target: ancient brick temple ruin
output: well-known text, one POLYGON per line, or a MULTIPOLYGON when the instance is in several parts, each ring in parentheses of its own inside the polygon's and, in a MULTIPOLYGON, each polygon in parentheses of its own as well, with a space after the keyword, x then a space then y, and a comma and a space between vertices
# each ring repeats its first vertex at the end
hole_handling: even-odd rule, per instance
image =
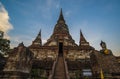
MULTIPOLYGON (((101 74, 105 75, 104 76, 104 79, 120 79, 120 65, 117 60, 115 56, 112 54, 107 53, 107 54, 102 53, 99 51, 94 49, 94 47, 90 46, 89 42, 86 40, 81 30, 80 33, 80 38, 79 45, 77 45, 71 36, 69 32, 69 29, 66 23, 63 15, 62 10, 61 10, 58 21, 54 28, 53 33, 44 45, 42 45, 41 34, 41 29, 40 31, 35 39, 30 46, 26 47, 25 47, 23 43, 21 43, 10 52, 9 56, 6 61, 6 63, 4 67, 0 72, 0 79, 101 79, 101 74)), ((108 51, 106 50, 106 52, 110 52, 108 51)))

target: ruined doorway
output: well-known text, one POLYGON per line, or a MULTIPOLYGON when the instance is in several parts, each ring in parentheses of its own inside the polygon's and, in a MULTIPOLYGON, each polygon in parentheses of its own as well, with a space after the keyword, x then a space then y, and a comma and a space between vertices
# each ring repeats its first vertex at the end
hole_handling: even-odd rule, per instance
POLYGON ((63 56, 63 43, 61 41, 59 44, 59 56, 63 56))

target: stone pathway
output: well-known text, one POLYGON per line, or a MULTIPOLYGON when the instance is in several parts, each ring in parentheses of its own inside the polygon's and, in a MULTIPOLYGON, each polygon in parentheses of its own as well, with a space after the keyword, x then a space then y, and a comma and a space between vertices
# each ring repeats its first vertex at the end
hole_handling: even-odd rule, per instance
POLYGON ((55 74, 53 79, 66 79, 65 74, 65 68, 64 63, 63 56, 59 56, 58 59, 57 66, 56 64, 55 74))

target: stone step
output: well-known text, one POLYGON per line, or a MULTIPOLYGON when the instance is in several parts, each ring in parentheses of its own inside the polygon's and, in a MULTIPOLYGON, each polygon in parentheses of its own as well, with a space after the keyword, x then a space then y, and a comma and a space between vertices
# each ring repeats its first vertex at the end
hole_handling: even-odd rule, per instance
POLYGON ((62 56, 58 57, 58 60, 55 71, 54 79, 66 79, 65 76, 65 72, 64 61, 62 56))
POLYGON ((65 79, 67 78, 61 77, 54 77, 54 79, 65 79))

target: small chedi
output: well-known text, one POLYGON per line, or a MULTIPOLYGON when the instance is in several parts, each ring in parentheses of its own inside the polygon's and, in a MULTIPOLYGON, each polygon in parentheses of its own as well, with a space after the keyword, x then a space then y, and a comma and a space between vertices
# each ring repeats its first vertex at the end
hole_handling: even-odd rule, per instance
MULTIPOLYGON (((79 45, 76 44, 69 32, 69 30, 68 25, 67 25, 63 15, 62 8, 57 22, 55 26, 52 34, 45 44, 42 44, 41 29, 40 31, 36 37, 35 40, 33 40, 31 45, 27 47, 22 43, 21 43, 16 47, 9 52, 9 56, 5 58, 5 62, 4 65, 2 65, 0 72, 0 79, 102 79, 100 78, 109 79, 120 79, 120 64, 118 60, 120 59, 119 57, 116 58, 113 54, 111 50, 107 49, 106 43, 102 41, 101 42, 100 44, 102 48, 100 51, 97 50, 89 44, 89 43, 85 38, 81 30, 80 31, 80 36, 79 45)), ((0 66, 1 64, 2 60, 1 62, 0 60, 0 66)))

